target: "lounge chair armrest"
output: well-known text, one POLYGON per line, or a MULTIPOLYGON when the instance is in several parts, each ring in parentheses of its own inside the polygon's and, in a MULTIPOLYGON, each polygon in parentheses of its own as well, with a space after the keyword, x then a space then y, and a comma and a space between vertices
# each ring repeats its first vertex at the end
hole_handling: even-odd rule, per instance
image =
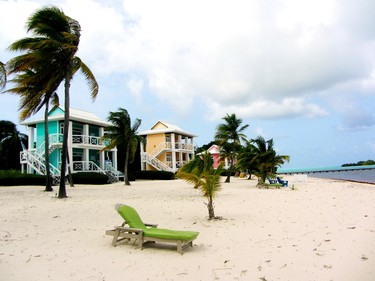
POLYGON ((117 230, 121 230, 129 232, 139 233, 143 233, 143 229, 133 228, 121 226, 117 226, 116 229, 117 230))
POLYGON ((155 228, 159 227, 158 226, 158 224, 155 224, 145 223, 145 226, 155 228))

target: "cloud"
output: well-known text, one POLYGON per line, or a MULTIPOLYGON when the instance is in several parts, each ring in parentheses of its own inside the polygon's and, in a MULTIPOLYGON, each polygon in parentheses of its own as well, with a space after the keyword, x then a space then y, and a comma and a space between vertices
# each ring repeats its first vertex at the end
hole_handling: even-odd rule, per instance
POLYGON ((338 1, 283 1, 277 1, 277 8, 270 9, 266 1, 240 1, 233 3, 226 1, 181 1, 177 3, 171 0, 155 1, 123 1, 123 10, 116 10, 88 0, 82 6, 90 7, 90 11, 82 20, 82 26, 90 26, 85 45, 90 46, 90 57, 96 53, 94 64, 98 71, 110 75, 114 70, 125 73, 136 72, 149 87, 150 93, 160 98, 178 111, 188 111, 195 100, 204 101, 213 112, 226 112, 230 110, 261 118, 287 117, 299 115, 321 116, 325 113, 318 105, 308 104, 306 100, 307 95, 319 93, 349 80, 363 81, 374 66, 373 51, 365 48, 370 42, 367 36, 358 37, 351 33, 371 23, 363 20, 359 23, 353 20, 358 17, 365 18, 369 11, 359 10, 357 15, 351 15, 350 22, 345 21, 350 11, 338 1), (276 105, 293 106, 287 110, 276 105), (182 107, 180 100, 185 100, 182 107), (101 38, 97 38, 97 34, 101 34, 101 38))
MULTIPOLYGON (((196 103, 203 103, 209 113, 207 118, 218 118, 229 111, 253 118, 288 118, 300 116, 317 117, 329 114, 321 104, 329 96, 329 91, 340 86, 344 87, 350 82, 358 86, 358 91, 370 93, 374 86, 375 54, 374 5, 372 0, 349 1, 343 0, 313 0, 245 1, 209 0, 205 1, 191 0, 174 1, 168 0, 152 1, 148 0, 106 1, 83 0, 79 1, 67 0, 60 2, 64 12, 81 23, 82 33, 79 55, 90 67, 96 75, 103 79, 116 75, 139 101, 147 100, 149 95, 155 96, 177 113, 188 114, 196 103), (312 103, 310 97, 319 95, 321 103, 312 103)), ((29 6, 21 11, 21 15, 29 15, 36 2, 25 1, 29 6)), ((2 1, 0 5, 13 9, 9 3, 20 1, 2 1)), ((364 120, 359 117, 353 117, 349 120, 364 120)), ((347 121, 348 126, 355 125, 347 121)), ((0 26, 14 26, 9 24, 0 26)))
POLYGON ((206 117, 211 120, 215 120, 219 119, 227 113, 234 112, 240 117, 243 118, 256 119, 254 118, 264 119, 293 118, 299 116, 303 116, 308 118, 321 117, 329 115, 327 111, 319 105, 306 103, 303 98, 286 98, 278 102, 279 101, 259 100, 242 105, 241 104, 228 106, 223 107, 221 104, 213 102, 208 104, 209 110, 206 117))

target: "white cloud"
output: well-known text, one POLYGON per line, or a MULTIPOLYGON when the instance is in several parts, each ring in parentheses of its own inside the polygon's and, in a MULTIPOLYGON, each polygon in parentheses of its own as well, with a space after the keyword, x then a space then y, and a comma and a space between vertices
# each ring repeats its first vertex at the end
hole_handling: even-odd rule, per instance
MULTIPOLYGON (((95 73, 103 78, 111 77, 115 72, 117 77, 123 76, 123 81, 135 96, 146 98, 146 94, 154 95, 170 106, 177 112, 187 113, 196 102, 203 102, 216 118, 219 114, 231 111, 255 118, 287 118, 301 115, 313 117, 325 115, 325 110, 319 105, 309 103, 306 98, 351 82, 361 86, 360 92, 373 88, 374 80, 371 74, 375 68, 375 59, 372 4, 370 0, 351 1, 337 0, 314 0, 246 1, 210 0, 206 1, 192 0, 186 1, 163 0, 157 1, 143 0, 107 1, 84 0, 78 1, 66 0, 59 3, 66 14, 78 20, 83 28, 79 54, 95 73)), ((1 1, 0 7, 12 11, 22 3, 27 7, 16 14, 30 15, 39 1, 1 1)), ((19 38, 22 19, 8 19, 11 23, 3 26, 13 26, 19 38)), ((10 33, 6 30, 0 29, 1 35, 10 33)))
POLYGON ((213 102, 208 105, 209 109, 206 117, 209 119, 214 120, 220 119, 224 114, 235 112, 238 117, 245 118, 256 119, 254 118, 265 119, 292 118, 299 116, 304 116, 309 118, 320 117, 328 115, 325 109, 317 105, 307 103, 301 98, 287 98, 280 101, 259 100, 242 105, 221 106, 221 104, 213 102))

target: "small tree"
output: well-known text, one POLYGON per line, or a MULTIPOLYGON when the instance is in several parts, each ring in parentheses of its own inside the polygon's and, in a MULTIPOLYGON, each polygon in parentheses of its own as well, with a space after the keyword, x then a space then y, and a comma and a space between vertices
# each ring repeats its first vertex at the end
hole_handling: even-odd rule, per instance
POLYGON ((216 217, 214 211, 214 205, 213 200, 216 194, 220 190, 221 184, 221 177, 220 175, 223 169, 223 163, 215 170, 213 167, 213 159, 211 155, 207 152, 192 160, 186 164, 178 171, 177 176, 178 177, 194 185, 195 188, 200 188, 204 196, 209 201, 206 203, 208 210, 209 216, 209 220, 213 219, 217 219, 220 217, 216 217))

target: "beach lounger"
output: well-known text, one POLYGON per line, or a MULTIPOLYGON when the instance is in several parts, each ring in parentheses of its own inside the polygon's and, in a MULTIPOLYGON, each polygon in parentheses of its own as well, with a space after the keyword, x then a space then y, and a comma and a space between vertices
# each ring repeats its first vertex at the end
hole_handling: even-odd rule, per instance
POLYGON ((173 230, 157 228, 157 225, 153 224, 144 224, 135 209, 129 206, 121 204, 118 204, 114 207, 124 220, 123 226, 118 226, 112 230, 107 230, 105 234, 113 236, 112 245, 116 246, 119 241, 133 239, 139 248, 143 250, 143 245, 147 243, 153 243, 157 242, 168 243, 172 243, 177 245, 177 251, 181 254, 183 254, 183 250, 192 245, 193 240, 197 238, 199 232, 173 230))
POLYGON ((288 182, 289 181, 283 180, 279 177, 277 177, 277 182, 283 186, 281 187, 287 187, 288 186, 288 182))
POLYGON ((267 176, 267 178, 270 184, 277 184, 278 183, 277 179, 271 179, 270 176, 267 176))

